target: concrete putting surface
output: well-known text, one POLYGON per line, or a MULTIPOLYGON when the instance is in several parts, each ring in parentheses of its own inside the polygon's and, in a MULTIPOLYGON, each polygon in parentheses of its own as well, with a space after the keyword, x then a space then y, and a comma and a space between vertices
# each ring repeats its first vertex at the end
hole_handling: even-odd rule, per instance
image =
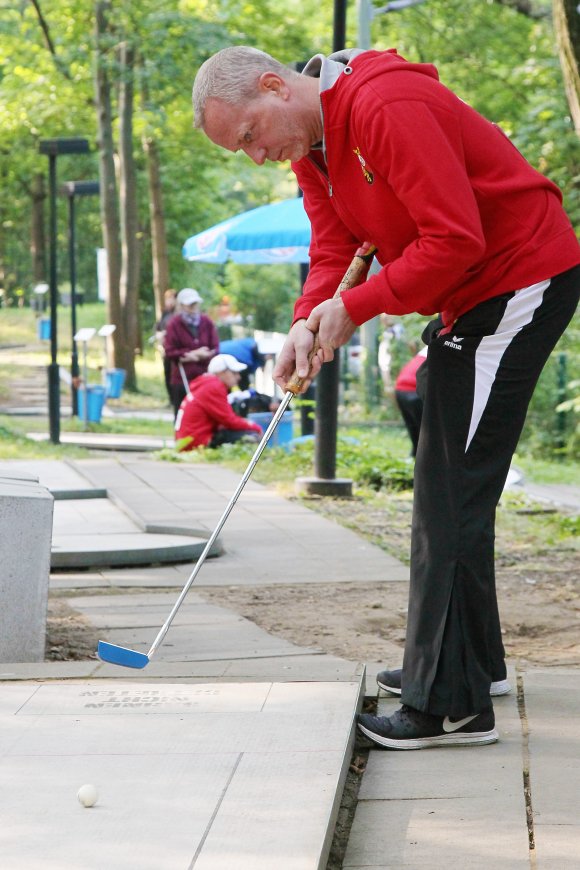
POLYGON ((45 868, 171 870, 310 870, 325 867, 342 785, 350 759, 354 716, 359 703, 360 683, 351 683, 144 684, 110 683, 3 684, 0 696, 0 729, 4 758, 0 768, 1 866, 12 870, 45 868), (85 809, 76 798, 79 787, 92 783, 100 795, 95 806, 85 809))

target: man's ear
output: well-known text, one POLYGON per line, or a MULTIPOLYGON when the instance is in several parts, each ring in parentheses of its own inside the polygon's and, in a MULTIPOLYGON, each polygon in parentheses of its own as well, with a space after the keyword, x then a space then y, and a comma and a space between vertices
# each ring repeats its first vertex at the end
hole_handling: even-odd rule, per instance
POLYGON ((258 84, 260 92, 265 94, 269 93, 278 96, 286 96, 288 89, 287 85, 283 78, 276 73, 268 71, 261 74, 258 84))

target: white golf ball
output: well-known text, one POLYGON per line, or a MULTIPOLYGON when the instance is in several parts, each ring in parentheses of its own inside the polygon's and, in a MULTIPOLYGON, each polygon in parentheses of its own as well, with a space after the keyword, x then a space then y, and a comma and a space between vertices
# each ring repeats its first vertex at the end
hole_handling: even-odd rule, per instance
POLYGON ((96 787, 91 784, 84 784, 78 791, 77 796, 80 803, 85 807, 92 807, 97 803, 98 797, 98 793, 96 787))

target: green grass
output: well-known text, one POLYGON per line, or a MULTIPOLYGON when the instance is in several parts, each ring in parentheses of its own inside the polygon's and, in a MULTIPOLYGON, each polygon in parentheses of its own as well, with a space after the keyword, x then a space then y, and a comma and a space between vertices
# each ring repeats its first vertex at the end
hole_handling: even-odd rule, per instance
MULTIPOLYGON (((398 430, 360 430, 353 427, 346 429, 339 434, 337 448, 336 477, 351 478, 361 490, 376 491, 396 491, 410 489, 412 485, 413 463, 407 459, 408 443, 398 430)), ((311 476, 314 472, 314 441, 307 441, 290 450, 279 447, 265 449, 253 473, 253 477, 261 483, 278 485, 284 490, 293 485, 296 478, 302 476, 311 476)), ((183 462, 217 462, 241 472, 246 468, 255 450, 255 445, 238 443, 224 446, 215 450, 203 449, 180 454, 166 449, 155 454, 158 459, 183 462)))
POLYGON ((82 448, 71 445, 54 445, 49 442, 37 442, 25 437, 21 430, 19 425, 15 425, 12 418, 0 415, 0 460, 21 460, 50 459, 61 460, 69 458, 81 458, 87 456, 87 451, 82 448))

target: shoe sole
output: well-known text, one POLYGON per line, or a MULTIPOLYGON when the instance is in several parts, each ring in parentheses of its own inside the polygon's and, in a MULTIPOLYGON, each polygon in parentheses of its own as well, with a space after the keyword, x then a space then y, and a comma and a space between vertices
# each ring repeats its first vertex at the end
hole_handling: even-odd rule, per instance
POLYGON ((499 740, 499 734, 495 728, 487 732, 459 733, 453 733, 424 738, 408 739, 394 739, 375 734, 359 723, 358 727, 365 736, 373 742, 384 748, 398 750, 415 750, 441 746, 480 745, 490 744, 499 740))
MULTIPOLYGON (((495 697, 509 694, 511 690, 511 684, 506 680, 492 682, 490 689, 490 696, 495 697)), ((390 687, 377 680, 378 687, 385 691, 397 696, 401 696, 401 688, 395 687, 390 687)))

